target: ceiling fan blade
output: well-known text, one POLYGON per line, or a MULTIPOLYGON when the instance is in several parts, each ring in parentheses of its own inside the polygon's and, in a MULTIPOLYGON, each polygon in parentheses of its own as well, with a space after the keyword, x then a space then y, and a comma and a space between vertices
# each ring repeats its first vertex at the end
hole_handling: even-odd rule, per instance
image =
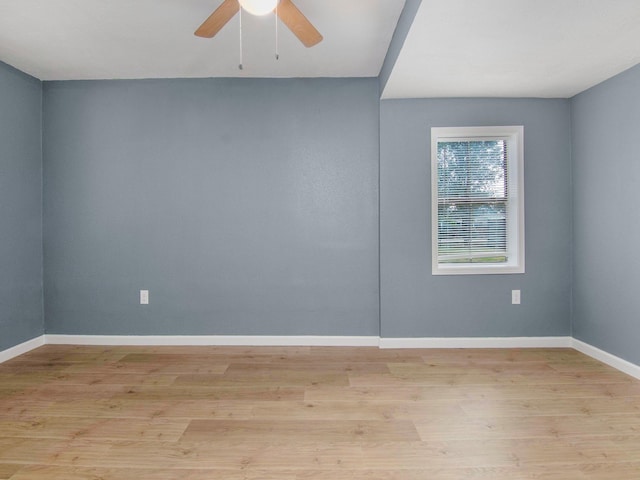
POLYGON ((281 0, 277 7, 277 15, 282 21, 303 44, 307 47, 312 47, 324 39, 318 31, 297 7, 293 4, 291 0, 281 0))
POLYGON ((196 36, 207 38, 211 38, 217 34, 222 28, 238 11, 240 7, 238 0, 225 0, 202 24, 195 32, 196 36))

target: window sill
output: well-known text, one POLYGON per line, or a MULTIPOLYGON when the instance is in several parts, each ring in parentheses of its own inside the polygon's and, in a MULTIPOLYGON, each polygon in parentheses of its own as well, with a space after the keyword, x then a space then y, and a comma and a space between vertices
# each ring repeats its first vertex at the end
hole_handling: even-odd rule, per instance
POLYGON ((479 264, 475 265, 467 264, 461 265, 438 265, 432 269, 432 275, 482 275, 505 274, 521 274, 525 273, 524 265, 495 265, 479 264))

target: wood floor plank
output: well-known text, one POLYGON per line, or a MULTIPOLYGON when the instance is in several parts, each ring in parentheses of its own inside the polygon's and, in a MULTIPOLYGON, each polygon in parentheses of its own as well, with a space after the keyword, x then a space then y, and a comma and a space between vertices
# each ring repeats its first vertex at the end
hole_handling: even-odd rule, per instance
POLYGON ((513 467, 531 465, 578 465, 582 463, 619 463, 639 455, 640 437, 620 437, 613 441, 610 437, 605 440, 583 438, 551 439, 480 439, 425 442, 392 442, 376 445, 363 445, 363 452, 370 468, 398 469, 407 468, 421 469, 436 468, 509 466, 513 467))
POLYGON ((142 374, 134 373, 111 373, 101 374, 96 372, 88 373, 76 373, 62 372, 56 375, 55 381, 57 385, 80 385, 84 386, 91 385, 161 385, 165 386, 173 384, 178 375, 171 375, 151 373, 142 374))
MULTIPOLYGON (((102 366, 102 368, 109 368, 115 373, 127 373, 132 372, 179 375, 180 374, 222 374, 228 369, 228 363, 217 362, 205 355, 187 354, 161 354, 153 355, 153 362, 144 361, 145 356, 141 354, 133 354, 129 353, 118 362, 102 366)), ((76 369, 81 366, 75 366, 76 369)))
POLYGON ((0 416, 0 433, 8 437, 23 438, 39 438, 68 439, 73 437, 75 433, 80 431, 96 422, 96 420, 88 418, 66 419, 62 419, 55 417, 22 417, 7 419, 0 416))
POLYGON ((579 470, 577 466, 567 465, 557 465, 552 467, 541 466, 513 467, 465 467, 412 469, 378 470, 368 470, 348 472, 348 474, 341 475, 333 471, 317 471, 301 472, 295 480, 585 480, 586 478, 583 472, 579 470))
POLYGON ((241 375, 263 374, 276 375, 283 372, 293 372, 308 373, 311 377, 319 372, 334 373, 390 373, 389 364, 385 362, 352 362, 348 361, 342 362, 325 362, 319 361, 312 363, 308 362, 302 363, 238 363, 230 365, 225 372, 228 376, 241 375))
POLYGON ((612 464, 608 463, 596 464, 587 464, 579 466, 579 470, 590 480, 636 480, 640 478, 640 462, 630 462, 626 463, 620 463, 612 464))
POLYGON ((150 421, 139 419, 106 419, 99 421, 95 421, 81 430, 74 433, 73 438, 120 440, 153 441, 162 441, 175 442, 179 440, 188 426, 190 420, 184 419, 173 419, 155 418, 150 421))
POLYGON ((143 440, 150 439, 156 441, 177 441, 182 435, 189 424, 189 420, 148 419, 102 419, 79 417, 37 417, 12 420, 0 418, 0 432, 5 436, 17 438, 41 438, 62 439, 85 438, 116 439, 125 440, 130 439, 143 440))
POLYGON ((515 416, 572 415, 586 416, 584 415, 593 415, 640 414, 640 400, 636 397, 622 397, 620 398, 573 398, 551 399, 534 399, 471 401, 465 401, 460 403, 461 408, 469 415, 474 417, 515 416))
POLYGON ((119 360, 123 363, 132 362, 171 364, 183 363, 184 359, 189 360, 199 356, 204 360, 200 363, 222 363, 231 361, 235 363, 248 362, 252 363, 265 361, 270 362, 277 359, 284 360, 290 358, 296 359, 306 358, 310 356, 311 347, 145 347, 143 351, 138 347, 119 347, 125 355, 119 360))
POLYGON ((455 400, 463 400, 468 398, 456 388, 448 389, 445 393, 445 389, 434 389, 426 387, 414 386, 404 386, 400 387, 384 386, 356 387, 347 387, 317 386, 308 388, 305 391, 304 400, 308 402, 328 401, 347 402, 377 401, 384 402, 400 402, 405 403, 417 402, 437 398, 445 398, 455 400))
POLYGON ((179 375, 175 381, 175 385, 188 386, 211 386, 216 387, 251 386, 260 386, 267 387, 275 384, 286 387, 303 387, 319 385, 325 385, 344 386, 349 385, 349 379, 346 373, 338 372, 309 372, 290 370, 267 372, 248 372, 228 371, 223 375, 179 375))
POLYGON ((426 372, 414 372, 401 375, 395 374, 375 374, 349 375, 350 386, 395 386, 412 385, 435 386, 500 385, 575 385, 583 383, 630 383, 635 379, 618 371, 611 373, 589 372, 566 373, 562 372, 549 372, 528 374, 524 373, 513 373, 509 372, 477 374, 470 373, 448 374, 433 374, 426 372))
POLYGON ((207 384, 192 385, 188 384, 175 384, 169 387, 162 387, 143 385, 130 387, 115 394, 111 397, 115 400, 133 400, 137 401, 154 400, 174 401, 197 400, 258 400, 273 401, 278 400, 295 401, 304 399, 305 388, 301 386, 295 386, 251 385, 244 383, 235 386, 229 385, 215 386, 207 384))
POLYGON ((388 420, 392 419, 403 420, 445 415, 464 415, 460 406, 449 401, 432 400, 425 402, 404 403, 372 401, 368 402, 364 401, 355 403, 334 401, 294 402, 261 402, 252 409, 252 418, 265 420, 279 418, 336 421, 363 420, 388 420))
POLYGON ((53 402, 40 412, 41 416, 74 417, 117 418, 154 418, 160 415, 162 411, 171 405, 171 401, 142 402, 134 400, 120 399, 111 399, 87 400, 79 399, 66 402, 62 401, 53 402))
POLYGON ((55 403, 52 401, 41 397, 25 398, 21 396, 9 397, 11 398, 0 399, 0 417, 13 418, 39 416, 47 416, 43 414, 55 403))
POLYGON ((270 443, 307 441, 327 442, 331 443, 346 442, 415 441, 420 439, 413 422, 409 421, 363 421, 345 420, 338 422, 333 422, 325 420, 251 420, 195 420, 191 422, 181 439, 185 441, 208 441, 223 438, 230 441, 257 440, 270 443))
POLYGON ((252 441, 230 442, 225 440, 200 442, 159 442, 75 440, 66 442, 61 442, 49 447, 49 456, 39 463, 62 466, 69 465, 84 467, 147 469, 159 468, 172 469, 226 469, 243 470, 304 469, 310 466, 321 469, 363 469, 362 452, 359 446, 345 443, 335 444, 326 443, 318 444, 312 442, 277 444, 266 444, 252 441))
MULTIPOLYGON (((44 358, 51 362, 64 362, 90 364, 100 364, 113 362, 122 359, 126 353, 113 349, 99 347, 94 349, 88 348, 83 351, 61 348, 58 354, 49 355, 45 353, 44 358)), ((39 351, 33 355, 28 357, 35 358, 39 358, 39 351)))
POLYGON ((503 363, 519 364, 531 362, 537 363, 566 362, 601 363, 571 348, 534 348, 476 349, 470 348, 468 349, 430 349, 423 351, 422 356, 425 363, 450 365, 455 364, 469 364, 476 365, 486 363, 490 364, 503 363))
POLYGON ((555 384, 545 385, 536 384, 534 389, 528 384, 514 385, 500 385, 456 387, 450 390, 464 393, 467 400, 497 399, 515 399, 548 398, 552 399, 571 398, 599 398, 636 397, 640 396, 640 382, 629 382, 625 381, 621 383, 597 383, 579 382, 568 384, 555 384))
POLYGON ((441 375, 488 375, 505 373, 512 374, 546 374, 558 372, 548 364, 543 362, 513 362, 466 364, 447 364, 426 362, 421 364, 409 363, 388 363, 389 370, 392 375, 402 378, 409 378, 416 377, 421 378, 426 376, 441 375))
POLYGON ((28 438, 0 437, 0 464, 7 463, 17 463, 22 464, 39 463, 49 458, 65 440, 57 440, 37 438, 28 438))
POLYGON ((594 363, 564 361, 566 362, 549 362, 548 365, 550 368, 559 372, 568 372, 572 373, 585 372, 595 372, 617 374, 617 370, 607 364, 592 362, 594 363))
POLYGON ((0 480, 7 480, 11 478, 23 466, 19 464, 14 464, 0 463, 0 480))
POLYGON ((255 405, 255 401, 247 400, 235 400, 197 399, 195 400, 189 400, 173 401, 165 403, 158 402, 160 406, 156 411, 154 418, 183 419, 188 419, 192 420, 197 419, 248 419, 252 418, 252 411, 255 405))
POLYGON ((42 465, 25 466, 10 479, 13 480, 124 480, 135 478, 146 480, 297 480, 297 472, 278 470, 274 471, 258 470, 254 471, 248 470, 216 469, 147 469, 137 468, 133 470, 125 468, 99 468, 77 467, 42 465))
POLYGON ((306 389, 304 399, 308 401, 321 401, 325 400, 348 401, 376 400, 380 401, 411 402, 427 401, 431 399, 438 399, 456 401, 460 402, 466 400, 480 401, 490 399, 528 399, 595 398, 640 397, 640 382, 626 382, 610 384, 601 383, 593 384, 584 383, 553 385, 536 385, 534 390, 530 385, 466 385, 456 386, 450 385, 428 386, 413 385, 403 386, 379 385, 356 387, 336 387, 328 386, 310 387, 306 389))
POLYGON ((37 399, 45 399, 50 402, 57 401, 67 401, 77 399, 108 399, 119 393, 125 393, 130 387, 125 385, 111 384, 101 384, 95 383, 89 388, 85 385, 61 384, 55 382, 30 386, 26 388, 22 388, 14 394, 13 399, 17 401, 21 399, 27 401, 37 399))
POLYGON ((430 441, 452 439, 478 439, 482 438, 493 439, 534 438, 587 437, 631 435, 640 435, 640 415, 613 415, 548 416, 539 416, 479 418, 469 418, 465 416, 440 416, 421 419, 414 421, 422 441, 430 441))

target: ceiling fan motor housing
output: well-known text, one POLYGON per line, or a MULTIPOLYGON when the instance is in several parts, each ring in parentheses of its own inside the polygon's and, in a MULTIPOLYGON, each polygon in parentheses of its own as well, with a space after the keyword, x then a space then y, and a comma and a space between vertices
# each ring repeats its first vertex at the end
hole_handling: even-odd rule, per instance
POLYGON ((273 11, 276 7, 280 0, 238 0, 242 8, 249 13, 255 15, 265 15, 273 11))

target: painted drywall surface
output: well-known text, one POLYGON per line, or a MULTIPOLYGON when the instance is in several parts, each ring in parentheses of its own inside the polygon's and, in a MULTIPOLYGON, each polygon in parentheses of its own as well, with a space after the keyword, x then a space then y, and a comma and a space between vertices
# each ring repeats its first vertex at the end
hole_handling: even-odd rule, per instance
POLYGON ((638 152, 638 133, 640 129, 640 66, 637 66, 571 99, 573 129, 572 136, 574 228, 574 301, 573 334, 576 338, 634 363, 640 364, 640 258, 634 253, 640 242, 640 215, 638 211, 638 193, 640 189, 640 158, 638 152))
POLYGON ((570 127, 570 109, 568 100, 508 99, 431 99, 427 100, 382 100, 381 105, 380 235, 381 263, 381 332, 383 337, 532 336, 568 335, 570 328, 571 258, 570 127), (477 275, 431 276, 431 240, 430 127, 484 125, 523 125, 525 147, 525 211, 526 273, 514 275, 477 275), (522 305, 511 305, 511 289, 521 289, 522 305))
POLYGON ((107 334, 377 335, 379 328, 378 295, 378 132, 379 108, 377 79, 265 80, 261 79, 44 82, 45 306, 48 333, 107 334), (150 305, 139 305, 139 289, 150 289, 150 305))
POLYGON ((18 344, 42 334, 44 330, 42 296, 42 192, 41 115, 42 85, 40 81, 0 62, 0 351, 18 344))
POLYGON ((391 41, 386 55, 379 75, 381 92, 383 91, 390 76, 410 29, 417 12, 423 0, 406 0, 404 7, 399 19, 391 41))

